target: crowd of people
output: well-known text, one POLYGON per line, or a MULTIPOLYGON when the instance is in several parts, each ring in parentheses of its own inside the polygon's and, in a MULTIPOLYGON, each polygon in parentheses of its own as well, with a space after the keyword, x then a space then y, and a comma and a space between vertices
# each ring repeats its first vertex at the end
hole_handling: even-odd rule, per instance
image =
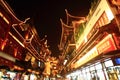
POLYGON ((23 72, 13 72, 16 74, 13 76, 5 70, 1 70, 0 79, 1 80, 41 80, 37 78, 40 78, 34 74, 26 74, 26 72, 21 73, 23 72))

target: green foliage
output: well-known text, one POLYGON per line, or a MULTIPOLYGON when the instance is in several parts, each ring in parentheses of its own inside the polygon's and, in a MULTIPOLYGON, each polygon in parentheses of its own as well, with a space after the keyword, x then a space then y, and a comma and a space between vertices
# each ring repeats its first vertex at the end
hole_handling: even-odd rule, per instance
POLYGON ((83 24, 80 24, 77 28, 75 32, 75 41, 77 41, 84 31, 85 25, 85 23, 81 23, 83 24))

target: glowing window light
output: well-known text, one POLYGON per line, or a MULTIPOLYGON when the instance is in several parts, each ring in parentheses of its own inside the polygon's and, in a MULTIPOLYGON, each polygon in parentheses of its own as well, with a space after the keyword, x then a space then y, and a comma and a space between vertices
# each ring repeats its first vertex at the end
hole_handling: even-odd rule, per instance
POLYGON ((104 62, 105 66, 108 67, 113 66, 113 64, 112 60, 107 60, 109 61, 104 62))
POLYGON ((111 20, 115 17, 114 16, 111 10, 106 10, 106 13, 109 20, 111 20))
POLYGON ((14 48, 14 55, 16 58, 18 50, 17 48, 14 48))
POLYGON ((67 59, 66 61, 65 59, 63 64, 65 65, 67 63, 67 59))
POLYGON ((3 41, 1 48, 1 50, 3 50, 6 44, 7 40, 7 39, 3 41))
POLYGON ((87 39, 87 37, 84 38, 85 42, 89 41, 87 39))
POLYGON ((6 44, 7 43, 3 43, 1 49, 2 50, 3 50, 6 44))

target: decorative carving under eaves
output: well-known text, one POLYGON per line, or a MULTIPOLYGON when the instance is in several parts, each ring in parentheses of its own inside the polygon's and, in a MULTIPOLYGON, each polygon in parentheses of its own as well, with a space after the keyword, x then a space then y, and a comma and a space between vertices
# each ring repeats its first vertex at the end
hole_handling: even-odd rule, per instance
POLYGON ((63 49, 64 49, 65 45, 70 39, 70 37, 73 33, 73 27, 71 26, 69 26, 64 23, 63 23, 62 19, 60 19, 62 28, 61 39, 59 47, 63 49))

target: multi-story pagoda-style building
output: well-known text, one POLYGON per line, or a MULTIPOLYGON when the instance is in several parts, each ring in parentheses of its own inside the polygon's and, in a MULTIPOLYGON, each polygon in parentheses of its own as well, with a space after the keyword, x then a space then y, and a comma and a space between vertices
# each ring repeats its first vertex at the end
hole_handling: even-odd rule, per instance
POLYGON ((44 39, 40 39, 38 34, 33 24, 30 24, 29 18, 28 18, 23 21, 19 20, 16 16, 12 9, 11 8, 7 3, 6 1, 2 0, 0 0, 0 66, 2 69, 5 65, 6 66, 12 70, 16 70, 20 71, 24 70, 30 72, 35 72, 35 74, 42 74, 42 72, 44 69, 44 63, 49 56, 50 56, 51 52, 48 48, 48 46, 46 42, 46 38, 44 39), (41 65, 38 64, 41 63, 41 65), (30 70, 27 70, 28 69, 30 70))
POLYGON ((98 80, 118 80, 120 79, 119 75, 120 65, 119 60, 120 62, 120 24, 119 26, 120 20, 120 15, 119 11, 120 11, 119 7, 120 1, 112 0, 100 0, 98 1, 94 0, 92 3, 91 7, 87 16, 86 17, 86 21, 83 22, 79 24, 78 23, 77 21, 72 21, 72 22, 74 29, 74 37, 76 46, 73 52, 69 57, 74 56, 66 65, 64 69, 67 72, 66 77, 73 80, 89 80, 93 79, 98 80))

